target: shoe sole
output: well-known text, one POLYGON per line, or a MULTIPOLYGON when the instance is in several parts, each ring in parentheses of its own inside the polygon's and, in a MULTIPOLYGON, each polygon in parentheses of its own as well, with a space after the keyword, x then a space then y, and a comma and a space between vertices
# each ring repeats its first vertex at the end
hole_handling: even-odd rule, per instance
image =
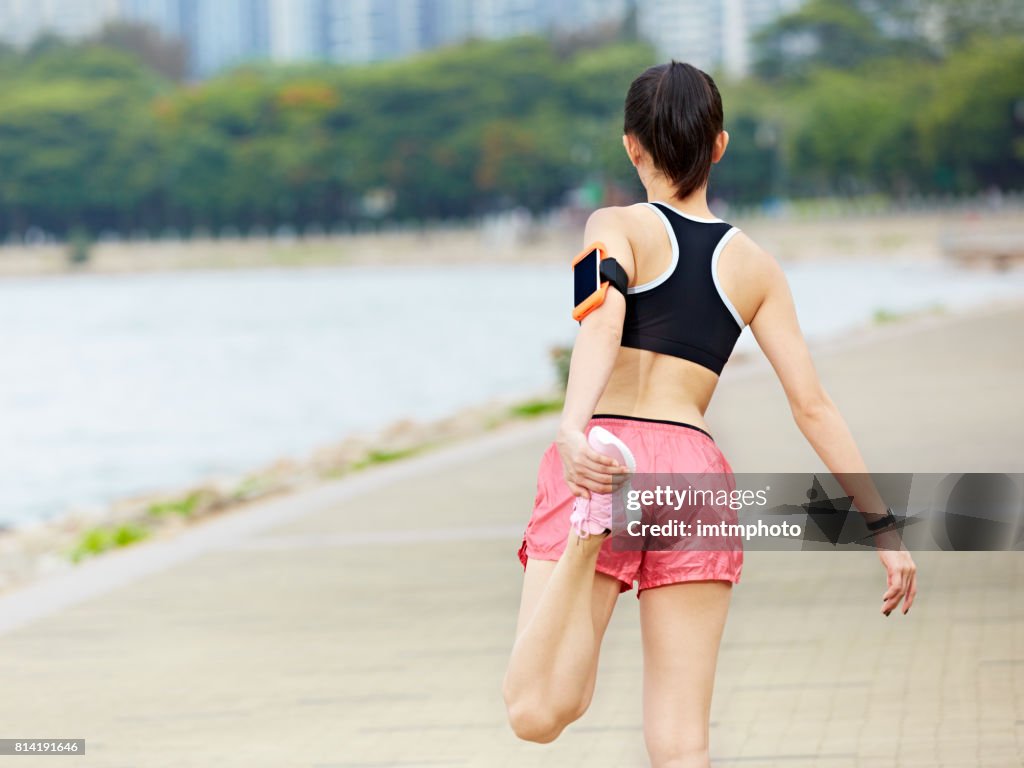
POLYGON ((636 472, 636 462, 632 453, 626 444, 619 438, 605 428, 598 426, 594 426, 589 433, 588 441, 593 449, 601 453, 601 448, 608 446, 612 446, 620 452, 625 463, 630 472, 636 472), (593 441, 597 442, 596 446, 593 441))
MULTIPOLYGON (((598 426, 594 426, 588 436, 588 442, 594 450, 606 455, 601 449, 607 446, 613 447, 620 452, 622 458, 630 473, 635 473, 637 464, 634 455, 626 444, 619 438, 605 428, 598 426)), ((622 500, 622 506, 625 512, 627 523, 641 521, 641 511, 632 511, 625 505, 625 497, 631 488, 629 478, 616 493, 622 500)))

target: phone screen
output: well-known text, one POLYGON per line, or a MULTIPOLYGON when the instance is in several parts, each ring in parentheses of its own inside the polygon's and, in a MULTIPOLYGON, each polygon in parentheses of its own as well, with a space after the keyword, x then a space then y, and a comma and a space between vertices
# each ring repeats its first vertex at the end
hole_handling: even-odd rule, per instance
POLYGON ((582 259, 576 263, 573 269, 574 279, 574 303, 577 307, 598 290, 600 285, 599 274, 599 253, 598 249, 594 249, 582 259))

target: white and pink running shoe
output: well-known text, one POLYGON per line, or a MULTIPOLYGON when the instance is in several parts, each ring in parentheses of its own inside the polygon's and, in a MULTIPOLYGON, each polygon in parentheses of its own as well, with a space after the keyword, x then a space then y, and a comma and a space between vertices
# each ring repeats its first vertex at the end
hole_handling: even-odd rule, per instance
MULTIPOLYGON (((628 477, 617 491, 608 494, 592 493, 590 499, 576 497, 570 519, 570 526, 581 539, 611 531, 613 511, 616 499, 620 505, 624 504, 630 485, 628 477)), ((636 462, 632 453, 626 444, 608 430, 600 426, 593 426, 588 435, 588 443, 598 453, 612 458, 619 463, 627 467, 631 474, 636 471, 636 462)))

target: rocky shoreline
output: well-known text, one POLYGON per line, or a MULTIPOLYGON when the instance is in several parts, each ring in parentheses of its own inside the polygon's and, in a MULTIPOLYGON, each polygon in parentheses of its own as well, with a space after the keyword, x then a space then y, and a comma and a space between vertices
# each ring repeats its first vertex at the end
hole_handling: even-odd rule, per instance
POLYGON ((49 574, 73 568, 77 562, 141 541, 171 537, 185 528, 260 499, 350 475, 367 468, 413 455, 440 445, 460 440, 561 409, 561 392, 551 390, 528 400, 495 401, 461 410, 444 418, 424 422, 401 420, 376 433, 351 436, 313 451, 308 457, 283 459, 241 475, 211 479, 174 492, 154 493, 129 497, 94 510, 73 510, 58 518, 0 530, 0 594, 22 587, 49 574))

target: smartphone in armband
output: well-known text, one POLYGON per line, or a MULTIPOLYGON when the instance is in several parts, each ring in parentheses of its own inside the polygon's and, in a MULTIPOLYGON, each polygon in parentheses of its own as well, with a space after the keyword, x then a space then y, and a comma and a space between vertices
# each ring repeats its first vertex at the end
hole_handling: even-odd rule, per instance
POLYGON ((604 302, 610 284, 625 295, 627 291, 627 275, 615 259, 610 258, 606 247, 600 242, 595 242, 586 248, 574 259, 572 266, 574 281, 574 308, 572 314, 573 319, 581 322, 590 313, 604 302))

